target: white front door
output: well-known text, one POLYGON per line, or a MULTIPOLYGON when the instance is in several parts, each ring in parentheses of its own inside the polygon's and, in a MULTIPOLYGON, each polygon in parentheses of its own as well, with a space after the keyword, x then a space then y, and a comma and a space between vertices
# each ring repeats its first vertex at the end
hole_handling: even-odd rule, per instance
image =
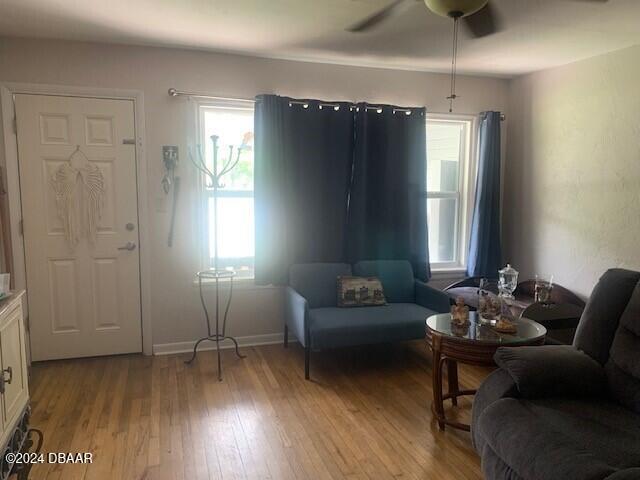
POLYGON ((19 94, 15 96, 19 163, 32 361, 137 352, 141 351, 140 271, 139 266, 134 106, 132 101, 59 96, 19 94))

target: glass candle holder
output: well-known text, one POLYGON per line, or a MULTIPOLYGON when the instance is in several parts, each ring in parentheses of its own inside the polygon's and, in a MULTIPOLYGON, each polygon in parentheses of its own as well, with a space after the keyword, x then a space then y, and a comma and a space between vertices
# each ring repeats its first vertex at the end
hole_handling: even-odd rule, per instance
POLYGON ((509 263, 505 267, 498 271, 499 276, 498 287, 500 296, 506 298, 513 298, 513 293, 517 287, 518 279, 519 272, 513 268, 509 263))
POLYGON ((538 274, 535 278, 535 285, 534 289, 535 301, 540 304, 544 306, 548 306, 552 303, 551 298, 551 294, 553 287, 553 276, 547 275, 538 274))

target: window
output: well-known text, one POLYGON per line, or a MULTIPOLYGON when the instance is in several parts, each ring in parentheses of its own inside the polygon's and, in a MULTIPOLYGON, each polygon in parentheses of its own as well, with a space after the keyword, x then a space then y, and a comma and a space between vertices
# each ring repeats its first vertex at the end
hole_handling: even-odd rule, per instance
POLYGON ((429 250, 431 266, 434 270, 464 268, 466 264, 471 202, 470 174, 472 166, 471 157, 471 139, 475 121, 472 117, 463 117, 448 115, 429 115, 427 121, 427 209, 429 233, 429 250))
POLYGON ((215 197, 213 187, 207 179, 203 179, 204 200, 203 210, 206 227, 203 232, 205 248, 204 256, 207 266, 214 266, 215 238, 214 232, 215 224, 216 201, 218 216, 218 248, 219 268, 233 267, 241 278, 252 278, 254 261, 254 221, 253 178, 254 158, 253 145, 254 111, 252 103, 221 102, 216 104, 203 104, 199 105, 200 143, 205 162, 209 170, 213 171, 213 145, 211 139, 212 135, 218 135, 218 172, 229 162, 230 147, 234 147, 231 162, 235 161, 239 146, 243 146, 238 163, 230 172, 221 178, 221 185, 215 197))
MULTIPOLYGON (((222 178, 222 185, 214 199, 214 190, 207 179, 203 179, 204 194, 202 208, 205 227, 202 232, 204 240, 204 265, 214 266, 215 239, 214 232, 215 210, 214 206, 217 200, 218 222, 218 254, 220 267, 233 267, 241 277, 252 278, 254 261, 254 215, 253 182, 254 162, 253 141, 254 111, 252 102, 241 102, 221 101, 214 103, 200 104, 198 108, 201 151, 208 169, 213 170, 213 146, 211 140, 212 135, 218 135, 218 165, 219 169, 229 161, 229 147, 234 146, 233 154, 235 160, 238 146, 244 145, 239 161, 232 171, 222 178)), ((469 225, 471 216, 471 203, 470 173, 473 167, 471 137, 476 125, 475 118, 449 115, 429 115, 427 119, 427 211, 429 226, 429 248, 431 265, 434 270, 464 268, 466 264, 469 225)))

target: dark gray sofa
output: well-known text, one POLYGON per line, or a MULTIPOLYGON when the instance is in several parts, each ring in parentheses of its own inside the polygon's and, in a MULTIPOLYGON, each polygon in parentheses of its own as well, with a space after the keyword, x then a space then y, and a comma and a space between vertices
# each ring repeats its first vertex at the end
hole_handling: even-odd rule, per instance
POLYGON ((353 266, 343 263, 319 263, 294 265, 290 268, 289 285, 285 291, 285 347, 288 342, 288 333, 292 332, 305 349, 305 378, 309 378, 310 351, 360 345, 403 341, 424 338, 426 318, 434 313, 450 311, 449 297, 444 293, 414 278, 413 270, 409 261, 362 261, 353 266), (380 278, 388 304, 383 306, 337 308, 337 277, 353 275, 367 277, 374 276, 380 278))
POLYGON ((483 382, 474 400, 472 415, 472 438, 474 446, 481 456, 483 472, 488 480, 506 479, 513 480, 639 480, 640 473, 640 273, 613 268, 603 275, 594 290, 579 323, 573 346, 552 346, 505 348, 498 349, 495 358, 499 368, 483 382))

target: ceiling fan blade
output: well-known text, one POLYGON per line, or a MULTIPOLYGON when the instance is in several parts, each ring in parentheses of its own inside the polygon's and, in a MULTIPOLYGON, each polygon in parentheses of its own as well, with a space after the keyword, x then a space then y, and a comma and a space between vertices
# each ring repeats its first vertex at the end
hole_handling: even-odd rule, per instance
POLYGON ((352 32, 362 32, 370 29, 390 17, 399 12, 399 8, 406 0, 394 0, 392 3, 371 15, 360 21, 353 24, 346 28, 347 31, 352 32))
POLYGON ((501 22, 499 16, 489 2, 487 5, 477 12, 468 16, 462 18, 462 20, 465 24, 471 35, 477 38, 487 36, 495 33, 501 30, 501 22))

